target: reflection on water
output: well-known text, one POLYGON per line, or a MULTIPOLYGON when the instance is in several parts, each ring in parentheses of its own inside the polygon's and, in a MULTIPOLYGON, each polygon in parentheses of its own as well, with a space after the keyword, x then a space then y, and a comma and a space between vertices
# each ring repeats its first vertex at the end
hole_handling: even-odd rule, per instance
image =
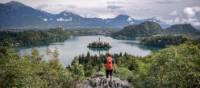
MULTIPOLYGON (((36 48, 42 55, 44 55, 45 60, 47 60, 51 59, 50 56, 47 55, 47 49, 52 49, 52 51, 55 49, 57 49, 59 53, 60 62, 65 66, 70 64, 74 57, 83 54, 87 55, 87 52, 90 52, 91 55, 97 54, 98 55, 99 53, 104 54, 108 52, 114 54, 114 53, 118 53, 122 52, 123 53, 125 52, 132 55, 139 56, 145 56, 150 54, 151 53, 151 49, 147 47, 143 46, 139 44, 139 41, 123 40, 117 40, 110 37, 105 36, 77 36, 79 37, 74 37, 69 39, 62 43, 53 43, 49 45, 37 47, 32 47, 32 48, 36 48), (95 41, 97 41, 99 37, 101 37, 101 40, 110 43, 112 47, 109 51, 104 51, 98 52, 100 51, 94 51, 87 48, 87 45, 92 42, 95 41)), ((30 54, 31 50, 31 48, 26 48, 21 48, 19 52, 21 54, 19 55, 30 54)))

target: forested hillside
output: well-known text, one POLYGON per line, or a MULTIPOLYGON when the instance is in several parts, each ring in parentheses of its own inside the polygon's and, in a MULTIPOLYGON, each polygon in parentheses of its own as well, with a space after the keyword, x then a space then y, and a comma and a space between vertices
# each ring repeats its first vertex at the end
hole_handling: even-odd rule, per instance
MULTIPOLYGON (((200 44, 195 42, 188 42, 177 46, 172 46, 168 48, 160 50, 156 52, 151 55, 144 57, 137 57, 126 54, 117 54, 113 55, 116 61, 117 67, 114 72, 114 76, 129 81, 134 87, 139 88, 196 88, 200 87, 200 53, 200 44)), ((94 74, 99 70, 103 75, 104 71, 102 62, 105 56, 92 56, 88 53, 87 55, 83 56, 76 57, 72 64, 66 68, 59 63, 58 56, 60 54, 55 51, 52 55, 52 60, 48 61, 50 62, 43 61, 42 55, 39 54, 37 50, 33 49, 31 55, 27 55, 23 57, 19 57, 11 48, 1 47, 0 50, 0 87, 3 88, 17 87, 18 88, 26 87, 45 88, 67 88, 71 87, 72 88, 78 83, 94 74)))
POLYGON ((200 31, 196 29, 190 24, 175 24, 177 25, 173 25, 165 30, 169 31, 168 32, 175 34, 180 34, 193 35, 194 36, 200 34, 200 31))
POLYGON ((54 29, 46 30, 41 31, 43 30, 39 30, 33 31, 35 30, 21 31, 17 32, 9 31, 0 31, 0 44, 1 46, 5 46, 5 44, 10 44, 10 46, 30 46, 39 45, 43 45, 55 42, 61 42, 65 40, 70 37, 70 32, 68 31, 63 30, 59 28, 54 29))
POLYGON ((192 25, 188 24, 180 24, 172 25, 171 27, 167 28, 166 29, 162 28, 161 27, 158 23, 152 22, 147 22, 149 21, 142 23, 138 25, 132 25, 124 27, 121 31, 116 32, 111 35, 113 38, 120 39, 134 39, 138 38, 149 37, 157 35, 161 36, 172 35, 172 36, 175 35, 180 35, 189 36, 195 38, 200 38, 200 31, 194 28, 192 25))
POLYGON ((143 23, 142 23, 138 25, 132 25, 124 27, 125 28, 120 31, 113 33, 111 36, 118 39, 134 39, 138 37, 146 37, 162 33, 162 31, 163 31, 161 27, 158 23, 148 21, 143 23))
POLYGON ((194 41, 190 38, 185 36, 177 35, 165 35, 161 36, 158 36, 146 37, 142 39, 141 40, 141 44, 148 46, 155 47, 165 48, 166 47, 170 45, 178 45, 183 43, 187 41, 189 42, 190 41, 194 41))

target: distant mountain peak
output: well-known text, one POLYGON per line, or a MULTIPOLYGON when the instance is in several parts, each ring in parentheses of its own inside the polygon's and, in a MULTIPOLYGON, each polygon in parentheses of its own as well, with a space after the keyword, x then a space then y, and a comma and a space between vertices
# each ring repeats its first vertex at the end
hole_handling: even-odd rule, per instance
POLYGON ((26 6, 20 2, 16 1, 11 1, 4 4, 9 5, 20 6, 26 6))
POLYGON ((156 25, 161 25, 159 23, 152 21, 144 21, 144 22, 140 24, 145 25, 153 25, 151 24, 156 25))
POLYGON ((65 11, 61 11, 63 12, 61 12, 59 13, 64 15, 67 14, 74 14, 71 12, 65 11))
POLYGON ((68 11, 63 11, 58 14, 58 15, 62 17, 76 17, 80 18, 81 16, 68 11))
POLYGON ((130 17, 127 15, 121 14, 117 16, 114 18, 124 19, 128 19, 130 17))
POLYGON ((153 17, 151 18, 146 19, 147 21, 158 22, 158 23, 162 21, 158 20, 158 18, 157 17, 153 17))

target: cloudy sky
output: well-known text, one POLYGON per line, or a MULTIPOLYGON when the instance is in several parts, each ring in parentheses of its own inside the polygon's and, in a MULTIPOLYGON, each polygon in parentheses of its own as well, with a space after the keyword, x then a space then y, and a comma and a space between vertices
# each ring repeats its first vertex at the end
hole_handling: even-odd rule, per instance
MULTIPOLYGON (((107 18, 111 18, 116 16, 120 14, 125 14, 137 19, 144 19, 154 17, 168 23, 190 23, 194 25, 195 26, 200 26, 200 0, 14 0, 21 2, 34 8, 40 9, 52 13, 58 13, 62 11, 69 11, 80 15, 86 17, 94 17, 107 18)), ((1 3, 5 3, 10 1, 12 0, 0 0, 1 3)))

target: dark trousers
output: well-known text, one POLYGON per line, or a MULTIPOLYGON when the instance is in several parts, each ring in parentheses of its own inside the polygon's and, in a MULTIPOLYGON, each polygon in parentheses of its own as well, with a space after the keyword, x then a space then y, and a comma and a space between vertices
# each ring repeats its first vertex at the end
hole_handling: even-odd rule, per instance
POLYGON ((113 70, 106 70, 106 77, 109 78, 107 77, 112 76, 112 74, 113 70))

